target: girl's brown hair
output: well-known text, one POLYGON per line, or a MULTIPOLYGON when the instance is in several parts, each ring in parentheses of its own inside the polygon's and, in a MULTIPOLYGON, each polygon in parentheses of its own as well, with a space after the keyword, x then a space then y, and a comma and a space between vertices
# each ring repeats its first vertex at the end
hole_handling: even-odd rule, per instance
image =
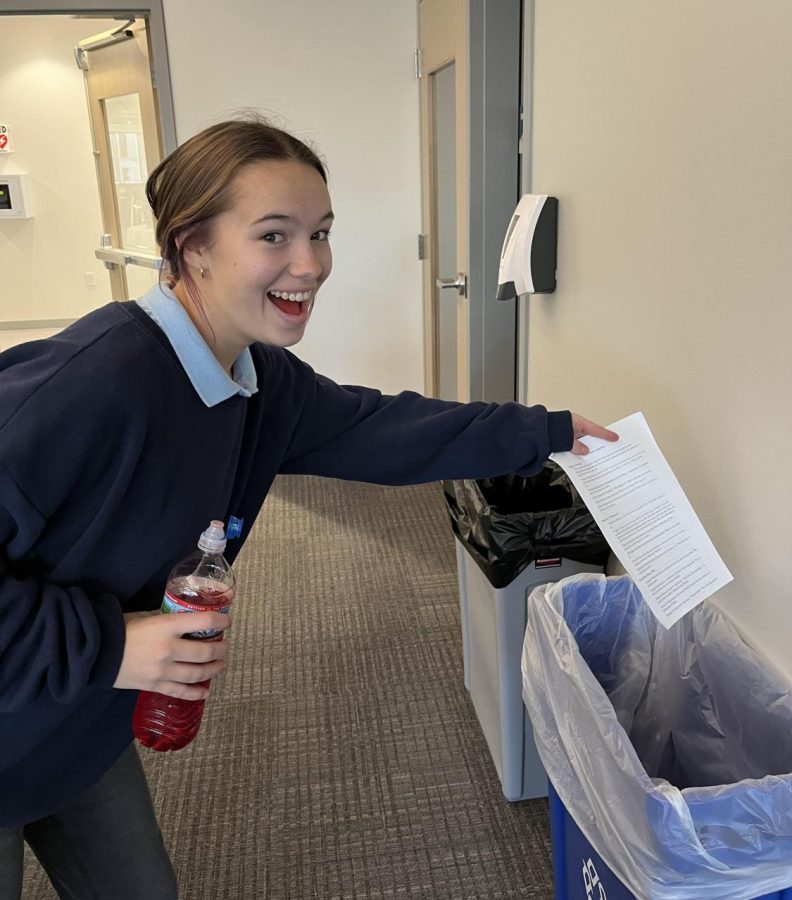
POLYGON ((156 220, 156 240, 170 271, 168 278, 171 286, 181 280, 192 301, 201 309, 200 293, 184 262, 184 244, 203 245, 209 244, 212 220, 231 206, 231 183, 243 167, 257 161, 294 160, 315 168, 326 183, 327 177, 324 165, 316 153, 305 142, 257 117, 248 118, 226 121, 209 127, 186 141, 164 159, 151 173, 146 184, 146 195, 156 220))

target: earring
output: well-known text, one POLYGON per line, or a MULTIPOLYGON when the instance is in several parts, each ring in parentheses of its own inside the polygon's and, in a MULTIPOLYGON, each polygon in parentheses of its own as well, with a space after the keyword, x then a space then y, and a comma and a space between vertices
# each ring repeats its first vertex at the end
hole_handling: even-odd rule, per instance
POLYGON ((201 266, 199 269, 201 279, 204 280, 205 278, 206 272, 205 274, 205 269, 201 266))

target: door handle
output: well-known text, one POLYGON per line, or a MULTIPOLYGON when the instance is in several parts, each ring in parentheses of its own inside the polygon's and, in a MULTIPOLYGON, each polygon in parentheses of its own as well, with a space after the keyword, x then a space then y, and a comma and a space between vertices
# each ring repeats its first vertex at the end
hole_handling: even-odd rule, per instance
POLYGON ((460 296, 467 296, 467 276, 463 273, 458 273, 456 280, 437 278, 436 281, 436 286, 442 289, 455 288, 460 296))
POLYGON ((163 268, 164 262, 161 258, 153 254, 119 249, 103 246, 95 250, 95 257, 103 262, 108 269, 118 266, 134 265, 159 270, 163 268))

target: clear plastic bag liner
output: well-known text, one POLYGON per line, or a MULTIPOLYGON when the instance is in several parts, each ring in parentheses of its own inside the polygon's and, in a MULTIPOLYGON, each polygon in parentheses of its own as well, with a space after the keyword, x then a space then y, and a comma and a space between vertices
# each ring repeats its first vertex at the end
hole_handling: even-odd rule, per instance
POLYGON ((486 479, 443 481, 443 488, 453 531, 494 588, 506 587, 532 562, 538 559, 560 557, 604 567, 609 555, 609 546, 578 492, 567 475, 555 462, 547 461, 539 472, 532 476, 509 474, 486 479))
POLYGON ((596 852, 637 897, 662 900, 745 900, 792 886, 792 685, 747 645, 727 619, 710 603, 703 603, 668 630, 659 627, 629 576, 578 575, 536 588, 529 597, 522 663, 523 695, 542 762, 562 802, 596 852))

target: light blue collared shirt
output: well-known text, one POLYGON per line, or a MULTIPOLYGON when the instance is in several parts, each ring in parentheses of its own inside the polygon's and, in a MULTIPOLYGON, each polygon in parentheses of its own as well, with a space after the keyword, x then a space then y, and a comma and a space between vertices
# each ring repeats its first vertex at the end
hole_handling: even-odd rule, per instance
POLYGON ((249 348, 245 348, 233 365, 231 378, 223 368, 179 301, 166 285, 156 285, 136 302, 156 323, 165 333, 194 388, 207 407, 212 407, 238 394, 246 398, 257 392, 257 376, 249 348))

